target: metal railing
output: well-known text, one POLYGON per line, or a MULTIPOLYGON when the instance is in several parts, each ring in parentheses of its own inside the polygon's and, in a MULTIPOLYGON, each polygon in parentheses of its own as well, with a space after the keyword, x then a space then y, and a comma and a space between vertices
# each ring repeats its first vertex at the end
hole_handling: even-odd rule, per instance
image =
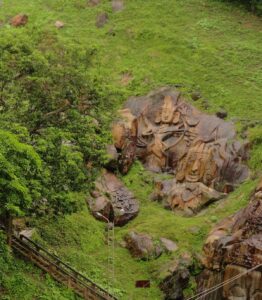
MULTIPOLYGON (((24 257, 25 257, 44 271, 50 274, 54 279, 70 288, 74 290, 74 292, 85 299, 96 300, 117 300, 117 298, 101 287, 88 278, 83 275, 74 269, 69 265, 61 260, 60 258, 46 250, 46 249, 22 234, 18 235, 13 234, 11 238, 11 246, 13 250, 24 257)), ((3 230, 5 227, 0 226, 3 230)))

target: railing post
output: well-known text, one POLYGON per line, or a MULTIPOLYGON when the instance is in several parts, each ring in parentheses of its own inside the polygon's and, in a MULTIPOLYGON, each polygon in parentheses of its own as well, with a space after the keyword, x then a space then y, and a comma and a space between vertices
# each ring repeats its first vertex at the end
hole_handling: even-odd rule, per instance
POLYGON ((84 290, 84 295, 83 296, 85 300, 89 299, 89 295, 87 294, 89 294, 88 289, 86 286, 84 290))
POLYGON ((71 281, 71 277, 69 275, 67 283, 68 288, 71 288, 72 284, 71 281))
POLYGON ((13 219, 11 215, 9 213, 7 216, 7 242, 8 246, 10 246, 11 248, 12 239, 13 223, 12 224, 13 220, 13 219))

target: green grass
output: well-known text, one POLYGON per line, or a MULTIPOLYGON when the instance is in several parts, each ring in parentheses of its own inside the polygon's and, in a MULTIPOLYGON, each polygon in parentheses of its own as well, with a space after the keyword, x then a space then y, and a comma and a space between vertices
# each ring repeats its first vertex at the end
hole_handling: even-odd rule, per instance
MULTIPOLYGON (((128 96, 144 94, 156 87, 170 85, 181 85, 181 90, 187 95, 196 90, 201 92, 202 98, 194 104, 203 110, 205 100, 209 106, 207 111, 213 113, 221 107, 228 111, 228 119, 238 120, 237 128, 240 132, 244 125, 243 120, 251 122, 257 121, 249 135, 254 144, 249 165, 258 175, 261 170, 262 148, 261 136, 262 102, 262 74, 261 70, 262 44, 261 36, 262 26, 261 19, 228 3, 210 0, 143 0, 127 0, 123 12, 113 13, 109 1, 105 0, 96 7, 86 6, 86 0, 11 0, 2 2, 0 17, 5 23, 0 30, 21 31, 26 35, 31 34, 38 35, 41 31, 46 33, 46 48, 52 41, 51 35, 55 33, 62 42, 74 45, 81 44, 93 50, 94 56, 89 74, 95 78, 98 86, 108 93, 108 97, 115 99, 114 111, 125 101, 128 96), (27 13, 30 21, 26 27, 15 29, 10 27, 6 22, 14 15, 21 12, 27 13), (109 23, 99 30, 95 26, 96 15, 104 11, 109 13, 109 23), (62 20, 67 25, 59 31, 54 28, 55 20, 62 20), (131 80, 125 85, 121 84, 122 75, 129 73, 131 80)), ((249 180, 226 199, 212 205, 196 217, 186 218, 166 210, 158 203, 151 202, 149 196, 152 191, 152 184, 144 181, 144 177, 152 180, 152 175, 143 170, 137 162, 128 175, 122 178, 125 183, 135 194, 140 203, 141 211, 137 218, 124 227, 116 229, 115 282, 112 284, 112 271, 110 271, 110 290, 115 292, 121 299, 161 299, 162 295, 157 287, 159 280, 157 272, 160 266, 170 260, 172 256, 164 255, 155 261, 139 262, 132 259, 128 251, 119 245, 124 235, 131 230, 149 233, 155 238, 166 237, 176 241, 179 247, 178 255, 184 252, 199 253, 208 232, 215 222, 233 213, 246 204, 251 191, 255 186, 256 180, 249 180), (134 289, 135 279, 152 279, 152 288, 145 290, 134 289), (192 228, 197 228, 197 234, 192 234, 192 228)), ((37 239, 76 268, 105 287, 108 287, 106 237, 103 224, 93 219, 86 209, 81 212, 53 221, 41 219, 36 222, 38 228, 37 239)), ((33 288, 40 283, 39 273, 31 281, 30 271, 24 270, 21 276, 27 278, 30 288, 27 296, 24 291, 20 299, 33 299, 33 288)), ((40 299, 51 299, 45 293, 49 288, 54 293, 61 293, 60 288, 47 285, 45 289, 38 289, 40 299)), ((18 290, 21 285, 18 281, 13 288, 18 290)), ((10 299, 17 299, 13 294, 10 288, 10 299)), ((85 195, 79 195, 80 201, 84 201, 85 195)), ((72 296, 63 296, 68 300, 72 296)))
POLYGON ((3 281, 2 283, 0 279, 0 300, 30 300, 34 299, 43 300, 75 300, 77 299, 73 293, 60 285, 56 283, 47 275, 43 273, 39 270, 29 263, 18 259, 12 259, 9 266, 7 271, 5 272, 3 281), (3 285, 5 289, 1 289, 3 285))
MULTIPOLYGON (((108 256, 107 235, 104 224, 94 219, 87 210, 53 221, 37 221, 38 233, 35 237, 37 241, 44 244, 54 252, 82 272, 106 288, 108 288, 108 276, 110 281, 109 287, 111 292, 116 293, 120 299, 162 299, 161 293, 157 287, 162 277, 160 270, 162 265, 184 253, 189 253, 193 255, 201 253, 203 243, 209 231, 216 222, 230 215, 246 205, 250 193, 255 186, 256 182, 248 181, 226 199, 211 205, 199 215, 192 217, 184 217, 167 210, 157 203, 151 201, 149 197, 153 189, 153 185, 149 183, 156 176, 144 170, 142 166, 137 162, 123 180, 128 187, 133 191, 140 203, 140 213, 136 218, 124 227, 115 229, 115 279, 113 283, 112 262, 111 260, 109 273, 107 262, 108 256), (178 244, 179 250, 173 255, 164 254, 157 260, 145 262, 134 260, 126 249, 120 246, 124 235, 132 230, 148 233, 156 239, 164 237, 174 240, 178 244), (152 283, 152 288, 148 290, 134 290, 135 281, 140 279, 150 279, 152 283)), ((113 250, 111 242, 109 249, 111 257, 113 250)))

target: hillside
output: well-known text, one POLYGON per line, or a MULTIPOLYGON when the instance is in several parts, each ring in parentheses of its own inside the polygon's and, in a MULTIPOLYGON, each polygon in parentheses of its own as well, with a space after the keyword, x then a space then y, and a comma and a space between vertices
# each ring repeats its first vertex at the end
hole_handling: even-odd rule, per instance
MULTIPOLYGON (((19 52, 17 56, 11 51, 10 57, 14 58, 13 70, 21 70, 30 65, 36 71, 29 76, 34 85, 23 81, 25 76, 11 84, 5 95, 8 100, 8 105, 1 114, 1 129, 11 131, 24 143, 30 144, 41 158, 44 171, 36 176, 31 197, 43 193, 51 201, 48 207, 41 203, 36 206, 37 214, 32 207, 27 221, 35 230, 34 239, 45 246, 78 270, 115 294, 121 299, 162 299, 163 295, 158 286, 164 274, 159 271, 161 266, 185 253, 199 254, 209 231, 217 222, 244 207, 261 174, 262 152, 262 38, 262 19, 248 11, 244 7, 223 1, 207 0, 170 1, 166 0, 125 1, 123 10, 114 13, 110 1, 103 0, 96 6, 89 6, 86 0, 11 0, 0 3, 0 53, 1 61, 6 62, 11 58, 2 55, 12 40, 19 52), (227 120, 234 120, 240 139, 248 138, 252 144, 248 164, 252 172, 249 179, 225 199, 211 205, 195 216, 186 217, 165 209, 159 204, 150 200, 155 174, 146 171, 140 162, 136 162, 127 175, 120 175, 121 179, 135 195, 140 204, 140 213, 135 219, 123 227, 115 228, 115 271, 113 280, 112 260, 108 271, 108 250, 112 255, 113 247, 106 245, 105 224, 94 219, 89 213, 86 203, 93 180, 99 173, 107 157, 101 148, 111 140, 110 127, 116 113, 129 96, 144 95, 154 88, 170 86, 180 89, 191 104, 210 114, 222 110, 227 112, 227 120), (164 254, 156 260, 148 261, 134 260, 126 249, 121 246, 126 232, 135 231, 147 233, 156 238, 164 237, 176 241, 179 250, 173 254, 164 254), (57 109, 56 99, 71 101, 67 122, 62 123, 52 116, 40 126, 37 121, 40 115, 57 109), (8 24, 9 19, 19 13, 26 13, 29 17, 28 24, 23 27, 15 28, 8 24), (74 150, 63 148, 59 154, 55 149, 59 140, 74 141, 74 150), (85 121, 75 108, 83 103, 73 102, 80 97, 88 106, 85 121), (151 289, 135 289, 135 280, 151 279, 151 289), (105 12, 109 15, 107 23, 101 29, 96 26, 97 15, 105 12), (33 93, 31 103, 36 103, 33 113, 28 110, 28 100, 33 93), (64 27, 58 30, 54 25, 57 20, 64 22, 64 27), (191 96, 194 92, 200 94, 200 99, 194 102, 191 96), (83 158, 89 163, 87 172, 83 167, 83 158), (46 88, 45 76, 51 84, 46 88), (32 64, 27 60, 28 51, 32 64)), ((34 268, 14 258, 7 262, 0 259, 0 267, 7 268, 0 286, 0 299, 75 299, 74 295, 34 268)), ((194 275, 198 272, 196 263, 186 295, 193 295, 195 286, 194 275)), ((1 72, 7 74, 8 64, 2 63, 1 72)))

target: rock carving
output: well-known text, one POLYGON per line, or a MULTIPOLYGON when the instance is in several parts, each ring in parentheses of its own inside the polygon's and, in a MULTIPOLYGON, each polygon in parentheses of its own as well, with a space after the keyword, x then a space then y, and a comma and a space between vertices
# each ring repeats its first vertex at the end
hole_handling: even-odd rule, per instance
MULTIPOLYGON (((212 231, 208 237, 204 247, 204 255, 203 263, 206 268, 199 277, 198 283, 199 291, 209 288, 217 284, 227 280, 237 275, 243 274, 249 269, 262 264, 262 179, 247 207, 241 210, 233 216, 226 219, 219 223, 212 231)), ((260 267, 237 279, 226 285, 215 294, 212 299, 223 299, 227 300, 234 299, 247 299, 262 300, 262 269, 260 267)), ((204 300, 210 299, 208 295, 204 300)))
POLYGON ((162 194, 169 197, 164 202, 172 209, 189 209, 195 212, 210 201, 217 200, 230 191, 238 184, 248 177, 248 169, 243 162, 247 159, 247 154, 248 143, 242 143, 236 140, 236 134, 233 124, 225 121, 215 116, 204 114, 185 101, 180 92, 167 88, 163 88, 143 97, 134 97, 129 99, 123 109, 119 111, 120 118, 114 123, 112 131, 115 147, 118 153, 118 162, 120 171, 126 175, 136 157, 143 163, 146 168, 154 172, 167 172, 174 175, 174 179, 170 185, 169 191, 157 190, 158 197, 162 194))

